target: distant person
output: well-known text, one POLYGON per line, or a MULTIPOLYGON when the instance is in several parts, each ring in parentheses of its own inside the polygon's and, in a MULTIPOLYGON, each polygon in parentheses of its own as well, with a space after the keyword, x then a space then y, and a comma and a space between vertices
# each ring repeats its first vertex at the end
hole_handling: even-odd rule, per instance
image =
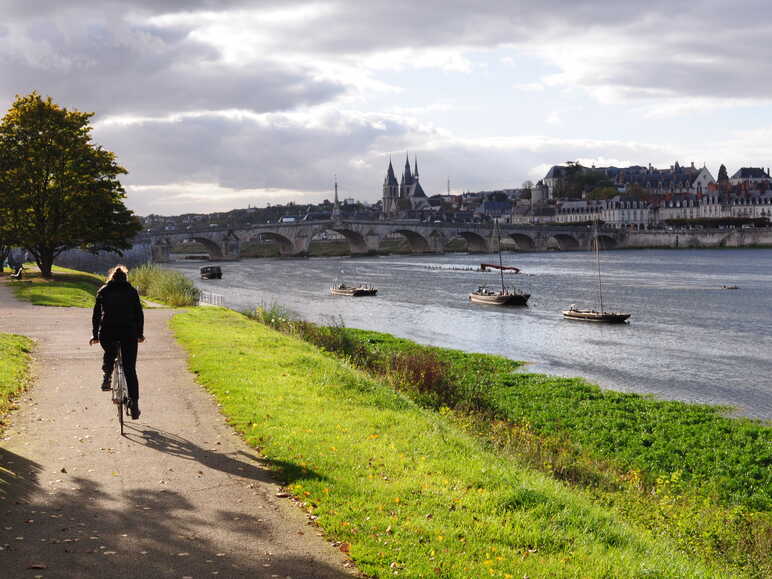
POLYGON ((127 280, 127 267, 118 264, 108 272, 108 282, 98 290, 92 316, 92 338, 89 345, 100 343, 104 351, 103 364, 102 369, 104 373, 101 391, 111 391, 111 380, 117 354, 117 347, 120 347, 128 391, 127 405, 130 411, 132 419, 138 419, 140 415, 138 403, 138 380, 136 372, 136 363, 138 343, 144 342, 144 316, 138 292, 127 280))

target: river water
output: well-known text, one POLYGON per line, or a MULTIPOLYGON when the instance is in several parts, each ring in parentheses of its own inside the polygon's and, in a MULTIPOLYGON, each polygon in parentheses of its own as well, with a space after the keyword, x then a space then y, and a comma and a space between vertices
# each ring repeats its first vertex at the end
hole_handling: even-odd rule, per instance
POLYGON ((469 270, 498 258, 494 255, 385 256, 361 258, 255 259, 221 264, 224 279, 206 281, 198 279, 199 262, 178 261, 171 265, 192 278, 200 288, 223 295, 227 306, 239 310, 276 302, 308 320, 328 323, 342 320, 346 326, 387 332, 422 343, 484 353, 493 353, 528 362, 527 371, 583 377, 608 389, 651 394, 659 398, 733 406, 737 414, 770 420, 772 416, 772 249, 740 249, 732 250, 624 250, 601 252, 605 309, 631 311, 630 324, 613 326, 570 321, 561 317, 560 310, 575 302, 579 307, 597 307, 597 276, 591 252, 504 253, 504 264, 519 266, 523 273, 505 275, 505 282, 532 293, 528 307, 503 308, 468 303, 467 294, 481 284, 500 285, 498 272, 482 273, 469 270), (350 283, 366 281, 378 286, 377 297, 354 298, 329 296, 329 285, 334 277, 350 283), (722 285, 738 285, 738 290, 723 290, 722 285))

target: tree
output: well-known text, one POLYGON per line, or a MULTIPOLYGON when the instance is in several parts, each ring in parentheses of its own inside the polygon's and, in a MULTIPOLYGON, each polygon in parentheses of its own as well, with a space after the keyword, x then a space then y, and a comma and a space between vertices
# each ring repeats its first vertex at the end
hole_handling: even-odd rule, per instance
POLYGON ((62 251, 78 247, 91 251, 120 251, 131 247, 131 239, 142 229, 139 220, 124 205, 125 192, 117 177, 127 171, 117 164, 114 154, 92 143, 89 120, 94 114, 64 109, 35 92, 26 96, 18 96, 0 123, 0 234, 9 244, 24 247, 34 258, 43 276, 50 279, 53 261, 62 251))
POLYGON ((719 169, 717 181, 719 192, 725 193, 729 190, 730 186, 730 182, 728 174, 725 165, 721 164, 719 169))

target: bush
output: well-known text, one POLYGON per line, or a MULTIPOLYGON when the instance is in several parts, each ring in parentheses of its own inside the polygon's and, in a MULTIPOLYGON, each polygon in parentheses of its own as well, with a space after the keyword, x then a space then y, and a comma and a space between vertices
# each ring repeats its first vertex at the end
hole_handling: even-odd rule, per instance
POLYGON ((146 264, 130 270, 129 275, 129 280, 137 289, 139 293, 153 299, 175 307, 197 305, 201 292, 195 286, 192 281, 185 277, 182 273, 162 268, 156 265, 146 264))

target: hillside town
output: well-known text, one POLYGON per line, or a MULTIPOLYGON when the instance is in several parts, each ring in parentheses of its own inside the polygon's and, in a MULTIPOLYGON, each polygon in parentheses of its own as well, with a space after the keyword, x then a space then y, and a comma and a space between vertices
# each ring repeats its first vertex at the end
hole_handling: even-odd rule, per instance
POLYGON ((484 223, 494 220, 514 224, 577 224, 600 223, 606 227, 645 230, 687 226, 696 228, 768 226, 772 215, 772 181, 769 168, 741 167, 730 176, 722 164, 716 179, 706 167, 683 166, 676 162, 667 169, 636 165, 627 167, 587 167, 575 162, 552 166, 538 183, 524 182, 519 188, 427 195, 420 183, 417 157, 411 162, 408 157, 398 180, 390 158, 382 188, 382 197, 375 204, 350 198, 338 199, 337 183, 331 199, 318 204, 289 204, 239 209, 220 213, 171 216, 149 215, 141 219, 147 232, 198 230, 209 228, 235 228, 268 223, 316 221, 340 218, 363 220, 395 220, 484 223))

